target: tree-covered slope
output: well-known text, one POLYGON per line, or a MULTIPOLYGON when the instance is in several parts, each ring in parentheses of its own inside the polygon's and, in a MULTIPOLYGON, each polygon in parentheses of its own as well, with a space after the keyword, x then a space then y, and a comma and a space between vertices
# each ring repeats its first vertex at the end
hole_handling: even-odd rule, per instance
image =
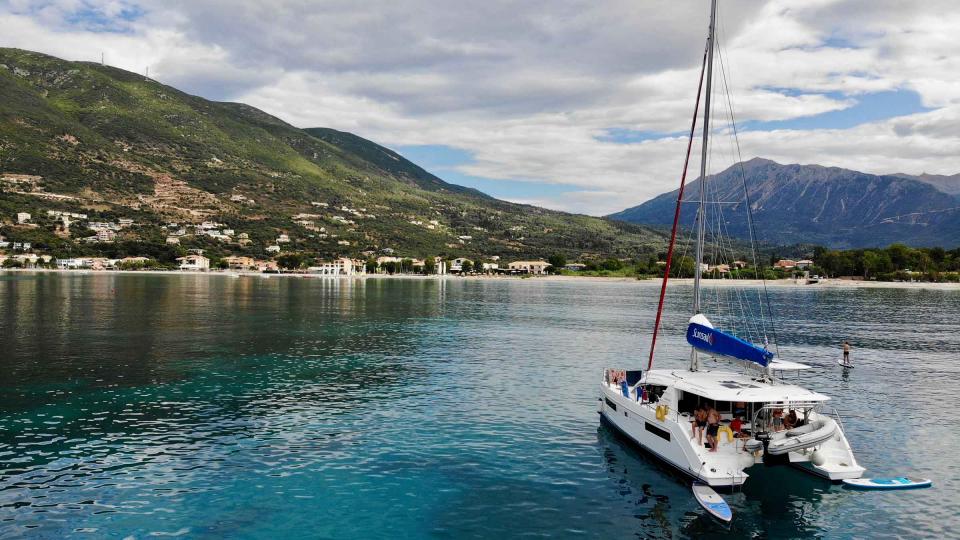
POLYGON ((663 248, 664 234, 642 226, 499 201, 470 188, 448 184, 388 149, 351 134, 323 128, 300 129, 245 104, 213 102, 119 69, 87 62, 71 62, 37 53, 15 49, 0 49, 0 176, 0 218, 5 236, 38 238, 65 249, 76 234, 54 234, 51 223, 30 231, 12 225, 14 211, 42 213, 52 208, 87 213, 91 219, 133 217, 139 227, 124 234, 139 241, 164 242, 164 223, 186 224, 215 221, 251 238, 245 246, 233 241, 210 242, 208 238, 183 237, 182 247, 202 247, 257 256, 282 233, 292 237, 283 250, 305 250, 321 256, 354 255, 372 248, 390 248, 407 255, 501 255, 511 257, 545 256, 558 251, 570 256, 633 257, 663 248), (8 180, 19 175, 40 177, 25 185, 8 180))

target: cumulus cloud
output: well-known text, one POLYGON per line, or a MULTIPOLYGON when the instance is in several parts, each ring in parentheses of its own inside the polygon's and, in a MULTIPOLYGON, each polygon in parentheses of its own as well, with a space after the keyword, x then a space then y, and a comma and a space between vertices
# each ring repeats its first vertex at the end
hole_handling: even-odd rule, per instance
MULTIPOLYGON (((152 77, 207 98, 247 102, 298 126, 326 126, 350 131, 388 145, 448 145, 474 156, 458 168, 466 175, 531 183, 530 200, 552 208, 600 214, 621 209, 676 187, 686 141, 674 135, 688 130, 708 17, 706 2, 660 2, 561 0, 440 2, 436 0, 307 1, 279 0, 270 3, 217 0, 12 0, 0 6, 1 44, 33 49, 71 59, 97 60, 102 50, 112 65, 140 72, 149 64, 152 77), (665 134, 638 142, 618 142, 607 135, 614 129, 665 134), (536 197, 536 183, 570 186, 558 196, 536 197)), ((719 27, 725 79, 741 123, 790 120, 848 109, 873 92, 913 91, 930 111, 839 129, 814 129, 741 132, 742 157, 762 156, 782 161, 842 166, 871 172, 956 173, 960 167, 960 141, 955 130, 960 102, 960 46, 953 33, 960 24, 960 7, 941 0, 909 4, 890 0, 732 1, 723 1, 719 27)), ((727 137, 715 138, 711 171, 723 169, 737 158, 727 137)), ((716 110, 718 132, 730 131, 716 110)), ((719 93, 714 102, 727 103, 719 93)))

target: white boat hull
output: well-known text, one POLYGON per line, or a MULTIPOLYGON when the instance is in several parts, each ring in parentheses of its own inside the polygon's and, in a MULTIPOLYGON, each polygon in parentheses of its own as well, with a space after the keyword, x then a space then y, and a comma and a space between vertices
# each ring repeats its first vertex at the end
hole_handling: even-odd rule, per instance
MULTIPOLYGON (((744 471, 756 463, 763 463, 764 457, 760 451, 752 453, 744 450, 745 440, 728 437, 722 431, 718 435, 719 444, 716 453, 702 446, 693 436, 690 415, 678 414, 673 400, 669 398, 653 403, 637 403, 635 392, 630 392, 631 397, 624 396, 620 386, 603 382, 601 386, 601 397, 598 403, 598 411, 606 422, 615 428, 635 444, 687 476, 711 487, 736 487, 746 482, 750 475, 744 471), (657 405, 662 407, 658 416, 657 405)), ((775 432, 771 444, 783 450, 783 463, 836 482, 846 479, 861 477, 866 470, 857 463, 840 425, 830 417, 810 412, 811 429, 797 429, 789 438, 786 432, 775 432)), ((663 378, 674 377, 673 373, 657 372, 658 382, 666 382, 663 378)))
MULTIPOLYGON (((684 425, 670 420, 659 421, 656 417, 656 408, 649 403, 640 404, 610 390, 609 386, 604 385, 600 414, 605 420, 637 445, 665 462, 681 473, 712 487, 732 487, 742 485, 749 476, 743 470, 743 463, 735 464, 741 466, 707 466, 701 461, 695 448, 696 441, 691 439, 691 433, 689 423, 684 425), (669 435, 669 440, 663 436, 669 435)), ((749 465, 753 464, 752 458, 745 452, 743 462, 749 461, 749 465)))

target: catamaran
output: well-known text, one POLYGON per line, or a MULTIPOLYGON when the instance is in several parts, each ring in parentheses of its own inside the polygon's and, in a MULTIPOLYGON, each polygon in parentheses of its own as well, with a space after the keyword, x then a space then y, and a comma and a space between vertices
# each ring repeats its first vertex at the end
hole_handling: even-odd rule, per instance
MULTIPOLYGON (((781 359, 771 336, 775 339, 765 285, 757 293, 756 310, 746 297, 746 289, 723 287, 726 295, 748 320, 737 329, 736 317, 722 308, 718 292, 716 307, 708 306, 702 286, 708 218, 711 212, 719 218, 716 230, 711 226, 713 258, 715 263, 733 251, 723 238, 722 200, 709 207, 707 171, 716 33, 717 1, 712 0, 710 22, 689 137, 646 370, 604 370, 598 407, 602 419, 644 449, 682 473, 712 487, 733 487, 745 484, 754 465, 791 465, 836 482, 862 477, 865 469, 857 463, 837 411, 828 405, 828 396, 785 381, 782 374, 810 368, 806 365, 781 359), (687 175, 702 94, 704 98, 699 187, 695 225, 696 233, 692 316, 687 324, 686 341, 690 348, 687 369, 653 369, 654 357, 675 246, 687 175), (711 425, 699 426, 695 411, 702 406, 713 410, 711 425), (711 444, 709 435, 717 434, 711 444)), ((757 260, 749 196, 744 178, 744 202, 755 267, 757 260)), ((736 138, 736 127, 731 109, 729 130, 736 138)), ((725 84, 726 74, 721 50, 720 65, 725 84)))

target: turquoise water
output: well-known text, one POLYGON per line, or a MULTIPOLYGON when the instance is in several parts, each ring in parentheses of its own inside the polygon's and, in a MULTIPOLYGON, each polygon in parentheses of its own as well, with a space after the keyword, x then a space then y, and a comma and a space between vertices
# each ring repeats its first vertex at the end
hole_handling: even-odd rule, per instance
MULTIPOLYGON (((189 538, 517 538, 666 538, 728 536, 760 538, 955 537, 960 526, 960 442, 956 382, 960 373, 960 291, 775 289, 770 292, 780 318, 779 338, 784 356, 816 366, 801 382, 834 397, 859 461, 874 475, 908 474, 933 478, 935 488, 908 492, 853 492, 788 468, 755 468, 744 491, 726 496, 736 515, 730 533, 703 516, 684 481, 600 426, 596 412, 597 383, 603 366, 644 366, 657 291, 656 284, 575 282, 268 279, 210 276, 0 274, 0 538, 116 538, 178 535, 189 538), (843 375, 835 364, 841 340, 851 340, 856 368, 843 375)), ((672 289, 660 366, 684 365, 683 331, 690 290, 672 289)))

